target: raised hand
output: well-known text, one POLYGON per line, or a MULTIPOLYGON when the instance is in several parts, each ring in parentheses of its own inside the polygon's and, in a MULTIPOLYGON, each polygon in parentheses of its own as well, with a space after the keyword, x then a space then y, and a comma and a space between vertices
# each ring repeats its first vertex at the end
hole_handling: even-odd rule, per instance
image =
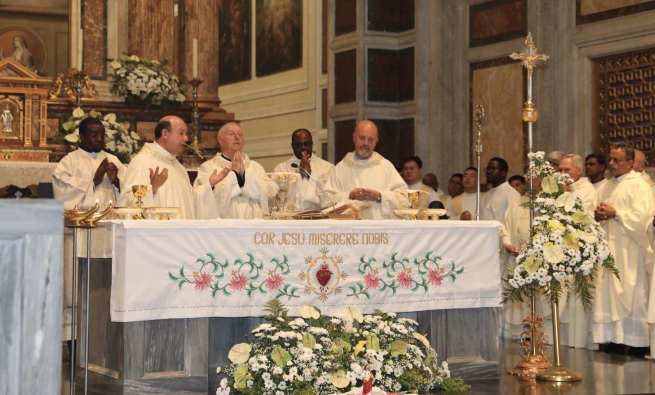
POLYGON ((232 165, 231 170, 236 171, 239 175, 243 176, 245 172, 245 168, 242 157, 240 151, 236 151, 232 159, 232 165))
POLYGON ((158 166, 154 171, 150 168, 149 170, 150 174, 150 180, 152 187, 152 191, 154 195, 162 185, 166 182, 168 175, 168 169, 165 168, 160 171, 158 166))
POLYGON ((464 211, 460 216, 460 220, 471 220, 472 218, 472 214, 468 211, 464 211))
MULTIPOLYGON (((108 158, 105 158, 100 164, 95 173, 93 180, 95 186, 97 186, 101 184, 104 176, 107 172, 108 171, 108 167, 111 162, 109 162, 108 158)), ((111 164, 115 167, 115 165, 111 164)))
POLYGON ((229 168, 223 168, 219 173, 217 169, 215 169, 209 177, 209 182, 212 187, 213 187, 218 183, 222 181, 229 173, 232 170, 229 168))
MULTIPOLYGON (((310 157, 308 153, 304 151, 303 150, 301 154, 302 156, 301 160, 299 166, 299 167, 303 169, 309 174, 311 174, 311 164, 309 160, 310 157)), ((305 177, 304 173, 300 172, 303 177, 305 177)))

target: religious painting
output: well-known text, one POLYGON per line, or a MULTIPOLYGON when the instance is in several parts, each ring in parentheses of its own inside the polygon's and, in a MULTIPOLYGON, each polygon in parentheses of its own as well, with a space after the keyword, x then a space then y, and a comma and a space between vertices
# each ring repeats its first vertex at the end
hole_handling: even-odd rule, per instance
POLYGON ((225 85, 251 79, 251 40, 252 34, 251 11, 251 0, 221 0, 219 4, 219 85, 225 85))
POLYGON ((0 95, 0 140, 4 141, 15 140, 21 140, 22 130, 21 107, 22 97, 18 97, 14 95, 0 95))
POLYGON ((302 67, 302 45, 303 21, 302 0, 256 0, 256 75, 260 77, 278 73, 302 67))
POLYGON ((36 72, 42 70, 45 64, 46 56, 45 46, 39 38, 31 32, 21 28, 15 27, 10 27, 0 30, 0 61, 6 57, 11 57, 32 70, 36 72))

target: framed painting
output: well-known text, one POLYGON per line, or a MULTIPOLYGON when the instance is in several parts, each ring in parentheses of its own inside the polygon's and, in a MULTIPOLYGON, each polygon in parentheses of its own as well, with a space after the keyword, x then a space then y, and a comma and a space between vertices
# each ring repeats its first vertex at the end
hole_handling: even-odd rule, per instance
POLYGON ((303 4, 301 0, 256 0, 256 49, 255 53, 257 78, 302 67, 303 4))
POLYGON ((25 66, 36 72, 42 70, 45 64, 46 58, 46 53, 44 44, 36 35, 29 31, 18 27, 7 27, 0 30, 0 60, 6 57, 10 57, 16 60, 25 66))
POLYGON ((219 85, 225 85, 251 79, 251 39, 252 35, 251 0, 222 0, 219 5, 219 85))

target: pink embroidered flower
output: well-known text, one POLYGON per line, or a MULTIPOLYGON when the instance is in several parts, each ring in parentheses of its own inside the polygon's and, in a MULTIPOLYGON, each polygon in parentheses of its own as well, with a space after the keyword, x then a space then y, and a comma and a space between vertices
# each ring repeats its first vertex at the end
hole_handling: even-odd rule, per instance
POLYGON ((265 281, 265 287, 269 290, 278 290, 284 283, 284 277, 280 274, 279 273, 275 273, 271 271, 269 275, 265 281))
POLYGON ((245 274, 241 273, 238 273, 235 271, 232 272, 232 277, 230 281, 230 285, 233 290, 238 291, 245 289, 245 288, 248 283, 248 278, 245 274))
POLYGON ((411 272, 411 268, 405 270, 398 273, 397 276, 397 282, 398 280, 400 286, 405 288, 410 287, 413 283, 411 272))
POLYGON ((429 270, 428 279, 431 284, 436 287, 437 286, 441 285, 443 278, 442 273, 443 275, 443 269, 435 269, 437 268, 429 270))
POLYGON ((212 279, 212 277, 210 273, 204 272, 193 272, 195 288, 197 290, 202 291, 210 287, 212 279))
POLYGON ((372 272, 369 272, 364 275, 364 282, 367 287, 371 289, 376 289, 378 288, 380 284, 380 280, 378 276, 377 269, 372 272))

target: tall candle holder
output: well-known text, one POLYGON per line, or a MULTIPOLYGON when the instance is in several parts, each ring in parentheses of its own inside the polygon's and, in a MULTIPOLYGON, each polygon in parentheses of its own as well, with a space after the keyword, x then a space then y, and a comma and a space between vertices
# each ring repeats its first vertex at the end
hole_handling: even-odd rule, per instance
POLYGON ((202 154, 203 151, 200 145, 201 141, 200 120, 200 115, 198 109, 198 89, 199 85, 204 81, 194 77, 194 78, 188 81, 192 88, 193 105, 192 116, 192 126, 194 131, 194 135, 192 143, 190 144, 190 148, 194 153, 198 153, 202 154))

